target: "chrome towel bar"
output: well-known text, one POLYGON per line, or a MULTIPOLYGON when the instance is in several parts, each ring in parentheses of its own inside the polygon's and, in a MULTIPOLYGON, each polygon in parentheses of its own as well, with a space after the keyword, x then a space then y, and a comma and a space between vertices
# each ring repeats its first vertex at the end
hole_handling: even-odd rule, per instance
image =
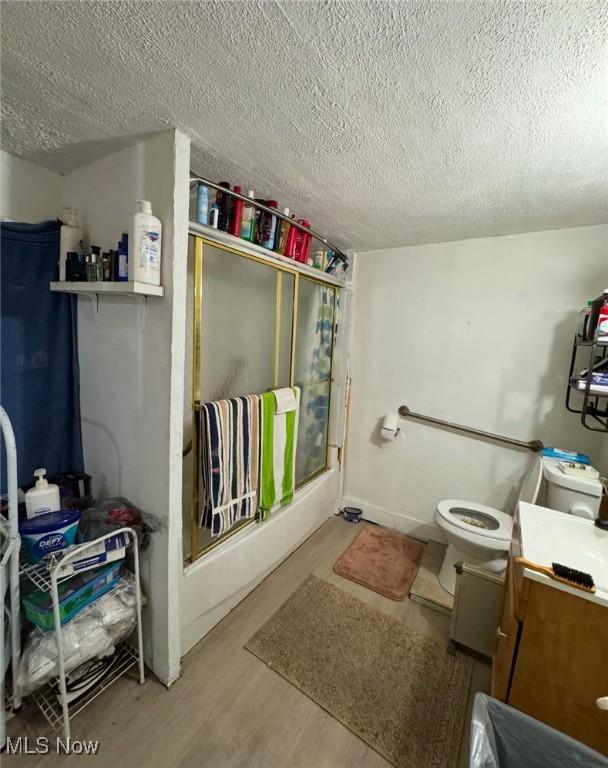
POLYGON ((437 426, 445 427, 488 439, 536 452, 540 452, 544 447, 541 440, 522 441, 509 437, 474 428, 461 425, 445 420, 420 414, 412 411, 407 406, 403 405, 399 407, 399 413, 401 417, 415 419, 427 422, 437 426))

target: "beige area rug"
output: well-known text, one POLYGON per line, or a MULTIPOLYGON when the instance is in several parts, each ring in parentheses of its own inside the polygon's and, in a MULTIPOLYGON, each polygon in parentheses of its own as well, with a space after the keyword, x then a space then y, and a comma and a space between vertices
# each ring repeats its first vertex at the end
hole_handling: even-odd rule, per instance
POLYGON ((408 537, 379 526, 366 525, 336 563, 333 569, 337 574, 356 582, 384 596, 394 600, 403 600, 407 595, 418 570, 418 564, 424 548, 423 544, 408 537))
POLYGON ((472 659, 461 654, 449 655, 444 644, 419 633, 323 580, 310 576, 248 642, 245 647, 310 698, 398 768, 454 768, 458 765, 473 665, 472 659))

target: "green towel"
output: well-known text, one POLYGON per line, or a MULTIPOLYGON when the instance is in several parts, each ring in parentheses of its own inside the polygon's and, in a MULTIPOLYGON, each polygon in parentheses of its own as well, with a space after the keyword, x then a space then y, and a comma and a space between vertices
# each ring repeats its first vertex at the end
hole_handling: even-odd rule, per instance
POLYGON ((283 506, 291 502, 294 494, 295 476, 295 458, 299 411, 300 391, 297 386, 293 390, 297 403, 296 409, 280 414, 276 414, 276 398, 273 392, 261 394, 260 457, 260 499, 259 504, 262 520, 279 505, 283 506))

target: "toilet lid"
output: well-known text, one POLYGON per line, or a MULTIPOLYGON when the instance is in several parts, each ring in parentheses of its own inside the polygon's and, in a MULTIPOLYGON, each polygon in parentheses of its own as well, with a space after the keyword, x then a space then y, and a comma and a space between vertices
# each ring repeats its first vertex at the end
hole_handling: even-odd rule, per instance
POLYGON ((485 537, 507 542, 512 540, 513 517, 497 509, 465 500, 450 499, 439 502, 437 509, 440 516, 452 525, 485 537))

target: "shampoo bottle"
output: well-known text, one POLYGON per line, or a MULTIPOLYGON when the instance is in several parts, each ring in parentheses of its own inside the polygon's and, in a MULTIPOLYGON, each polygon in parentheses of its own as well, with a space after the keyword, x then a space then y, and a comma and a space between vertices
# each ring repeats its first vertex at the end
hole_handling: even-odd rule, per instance
MULTIPOLYGON (((270 213, 262 211, 260 221, 259 244, 268 249, 272 250, 274 243, 277 217, 270 213)), ((267 200, 266 203, 267 207, 276 209, 278 205, 277 200, 267 200)))
MULTIPOLYGON (((237 198, 233 198, 230 219, 230 226, 229 230, 232 235, 240 237, 243 213, 243 208, 244 204, 243 201, 237 198)), ((241 187, 235 184, 234 188, 234 192, 241 195, 241 187)))
MULTIPOLYGON (((219 210, 218 229, 225 231, 229 231, 230 223, 230 214, 232 206, 232 197, 228 194, 222 192, 218 189, 216 196, 216 202, 219 206, 219 210)), ((219 186, 230 191, 230 184, 227 182, 220 182, 219 186)))
POLYGON ((49 484, 45 477, 46 473, 46 468, 41 468, 34 471, 34 475, 37 479, 34 487, 27 491, 25 495, 26 513, 27 518, 32 518, 39 515, 60 511, 60 499, 58 486, 54 484, 49 484))
MULTIPOLYGON (((240 237, 248 241, 254 241, 254 225, 255 221, 253 205, 245 204, 243 210, 240 237)), ((256 198, 253 190, 249 190, 247 197, 253 200, 256 198)))
POLYGON ((160 220, 152 215, 151 202, 143 200, 136 200, 138 209, 134 215, 133 224, 133 235, 129 239, 129 252, 128 266, 132 280, 154 285, 160 285, 161 279, 161 237, 162 229, 160 220))
MULTIPOLYGON (((289 221, 278 219, 276 227, 274 249, 277 252, 284 255, 287 242, 287 238, 290 227, 289 221)), ((289 216, 291 210, 287 207, 283 207, 283 215, 289 216)))
POLYGON ((77 252, 82 236, 82 232, 78 225, 78 213, 76 210, 65 208, 65 215, 66 223, 62 224, 60 234, 59 281, 66 281, 66 268, 67 252, 77 252))
POLYGON ((128 270, 128 233, 122 232, 121 239, 118 244, 118 253, 116 279, 118 281, 128 281, 129 277, 128 270))

